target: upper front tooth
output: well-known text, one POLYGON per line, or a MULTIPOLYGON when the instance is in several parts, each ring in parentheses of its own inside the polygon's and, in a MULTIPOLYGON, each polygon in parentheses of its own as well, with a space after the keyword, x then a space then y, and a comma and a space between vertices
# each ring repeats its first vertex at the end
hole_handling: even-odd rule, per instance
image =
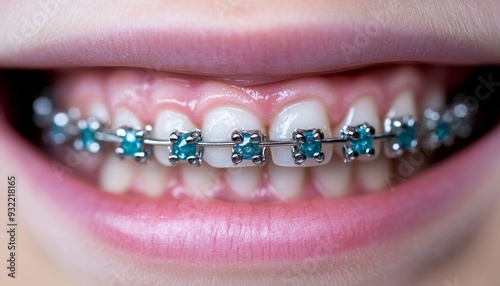
POLYGON ((392 118, 406 116, 404 115, 411 116, 417 116, 417 110, 415 101, 415 97, 414 93, 410 90, 405 90, 398 95, 394 100, 387 114, 387 118, 392 118))
MULTIPOLYGON (((155 139, 164 140, 168 140, 173 130, 186 131, 190 131, 196 128, 194 124, 190 121, 188 117, 180 113, 168 110, 160 112, 157 116, 153 130, 153 135, 155 139)), ((156 159, 160 164, 167 166, 173 166, 169 161, 170 151, 168 147, 162 146, 153 146, 153 152, 156 159)))
POLYGON ((424 96, 423 103, 421 107, 422 111, 428 108, 438 111, 442 109, 445 104, 446 99, 446 95, 445 88, 436 84, 434 86, 430 87, 424 92, 424 96))
MULTIPOLYGON (((269 134, 270 140, 290 140, 295 129, 302 129, 307 130, 319 128, 323 133, 325 138, 332 135, 327 114, 322 104, 317 101, 308 100, 299 102, 289 106, 279 113, 270 126, 269 134)), ((298 166, 293 158, 290 145, 271 148, 273 162, 277 165, 282 166, 298 166)), ((329 162, 332 154, 332 147, 330 144, 321 146, 322 144, 320 143, 324 158, 320 164, 325 164, 329 162)), ((300 166, 317 166, 318 162, 313 158, 308 158, 300 166)))
POLYGON ((130 110, 126 109, 119 109, 115 114, 112 123, 112 128, 115 130, 122 127, 139 128, 143 127, 142 126, 141 122, 130 110))
POLYGON ((384 124, 385 133, 395 133, 396 131, 397 136, 386 140, 385 151, 388 157, 396 157, 402 154, 404 150, 416 148, 416 144, 417 140, 415 132, 415 120, 417 114, 417 110, 414 92, 407 90, 400 93, 394 100, 387 114, 384 124), (402 121, 405 126, 404 128, 397 127, 396 122, 402 121))
POLYGON ((109 117, 108 112, 104 104, 100 101, 98 100, 94 100, 90 105, 89 110, 89 114, 97 119, 101 122, 104 123, 109 122, 109 117))
MULTIPOLYGON (((264 127, 258 117, 249 111, 240 108, 232 107, 220 107, 211 111, 205 116, 202 128, 205 142, 231 142, 231 135, 233 131, 238 130, 244 131, 253 130, 257 130, 264 131, 264 127)), ((205 162, 215 167, 222 168, 226 168, 235 166, 232 160, 232 148, 222 147, 215 147, 210 148, 206 148, 204 152, 203 158, 205 162)), ((236 166, 255 166, 251 160, 253 149, 244 160, 236 166)), ((256 151, 254 155, 260 155, 256 151)), ((254 143, 246 143, 250 144, 254 143)))
MULTIPOLYGON (((362 124, 367 123, 372 126, 375 130, 375 134, 382 132, 380 120, 377 109, 377 106, 373 98, 369 96, 365 96, 355 101, 349 110, 344 120, 341 125, 337 127, 340 131, 343 126, 351 126, 355 127, 362 124)), ((372 148, 376 151, 372 157, 372 158, 376 158, 379 154, 381 152, 380 148, 380 144, 379 140, 373 140, 372 148)), ((364 157, 361 154, 359 159, 363 160, 364 157)), ((339 150, 339 154, 341 154, 340 147, 339 150)))

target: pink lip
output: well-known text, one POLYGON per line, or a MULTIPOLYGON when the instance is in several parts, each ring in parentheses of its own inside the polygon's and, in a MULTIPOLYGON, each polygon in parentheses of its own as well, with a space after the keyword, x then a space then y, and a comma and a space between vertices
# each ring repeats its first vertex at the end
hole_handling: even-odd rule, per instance
POLYGON ((0 63, 5 66, 44 67, 119 66, 138 67, 170 72, 203 75, 230 80, 234 82, 255 84, 309 74, 346 70, 370 64, 393 62, 423 62, 435 64, 480 64, 492 61, 492 55, 467 42, 465 43, 426 31, 391 25, 383 26, 376 36, 367 38, 367 46, 360 47, 358 33, 352 28, 366 23, 339 23, 324 25, 303 24, 293 29, 287 26, 280 26, 248 31, 235 31, 223 32, 202 27, 168 30, 128 23, 127 27, 100 27, 98 35, 88 32, 73 35, 63 38, 49 38, 41 44, 25 49, 22 54, 6 55, 0 56, 0 63))
POLYGON ((333 200, 320 199, 316 200, 263 205, 253 204, 241 204, 218 201, 158 201, 119 197, 107 194, 69 175, 65 175, 62 184, 46 158, 30 146, 0 120, 0 131, 5 135, 0 142, 1 150, 10 150, 9 155, 14 153, 18 162, 31 162, 22 166, 25 175, 39 186, 38 190, 57 204, 78 224, 82 224, 100 240, 104 241, 112 248, 138 255, 176 261, 210 263, 280 262, 335 255, 372 244, 386 242, 446 214, 464 200, 484 176, 483 172, 493 166, 494 162, 488 158, 491 153, 497 151, 500 140, 499 127, 467 149, 428 171, 397 186, 394 190, 367 196, 333 200), (476 168, 480 163, 483 168, 476 168))

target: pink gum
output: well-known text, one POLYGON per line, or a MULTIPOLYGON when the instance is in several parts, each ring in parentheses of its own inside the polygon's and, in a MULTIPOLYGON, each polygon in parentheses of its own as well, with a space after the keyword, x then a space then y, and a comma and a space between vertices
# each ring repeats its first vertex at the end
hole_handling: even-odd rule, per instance
POLYGON ((358 98, 365 95, 372 96, 378 106, 379 114, 383 117, 398 94, 408 89, 412 90, 418 99, 425 94, 425 86, 441 85, 445 87, 445 80, 448 70, 444 68, 405 66, 389 66, 365 69, 361 72, 349 72, 331 75, 302 78, 255 86, 241 87, 217 81, 191 78, 173 78, 139 69, 97 69, 65 71, 56 86, 57 96, 63 106, 79 106, 85 116, 91 102, 96 101, 104 102, 110 115, 120 108, 127 108, 139 117, 143 123, 154 124, 157 113, 167 109, 187 114, 194 124, 200 126, 205 114, 212 109, 221 106, 235 106, 247 109, 260 117, 265 127, 269 126, 274 116, 289 104, 306 99, 317 99, 323 103, 328 112, 332 126, 339 123, 345 115, 350 105, 358 98))

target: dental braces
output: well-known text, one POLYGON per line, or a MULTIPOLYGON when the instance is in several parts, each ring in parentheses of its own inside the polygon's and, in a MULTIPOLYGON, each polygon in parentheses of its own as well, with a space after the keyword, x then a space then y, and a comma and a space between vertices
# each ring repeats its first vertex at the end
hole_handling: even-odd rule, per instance
POLYGON ((449 146, 453 144, 455 137, 465 138, 470 135, 472 128, 473 111, 464 103, 457 101, 442 112, 426 109, 421 123, 413 116, 404 116, 384 119, 384 132, 377 134, 375 128, 368 123, 353 126, 347 125, 341 128, 339 137, 325 138, 323 130, 316 128, 298 128, 293 131, 289 139, 277 140, 268 140, 266 135, 261 130, 251 129, 233 130, 228 141, 212 142, 203 140, 202 131, 198 129, 188 130, 172 130, 169 138, 161 139, 151 137, 152 127, 148 125, 142 128, 124 126, 114 131, 110 130, 107 124, 92 117, 81 119, 79 110, 74 107, 65 112, 55 111, 52 103, 47 97, 39 97, 33 104, 35 124, 45 129, 44 140, 48 143, 58 145, 71 143, 76 150, 92 153, 97 153, 103 149, 103 144, 110 143, 116 145, 115 150, 116 155, 121 158, 131 157, 142 164, 151 157, 153 145, 168 148, 170 164, 176 165, 183 161, 195 166, 200 166, 203 162, 203 153, 206 148, 231 148, 231 162, 236 166, 245 161, 251 161, 254 165, 261 166, 266 164, 268 147, 290 146, 290 155, 296 165, 301 165, 309 159, 320 163, 324 161, 323 144, 340 144, 345 163, 351 162, 360 157, 373 157, 376 151, 373 147, 373 140, 385 140, 385 155, 390 158, 401 156, 405 151, 416 152, 422 144, 427 149, 435 149, 443 144, 449 146))

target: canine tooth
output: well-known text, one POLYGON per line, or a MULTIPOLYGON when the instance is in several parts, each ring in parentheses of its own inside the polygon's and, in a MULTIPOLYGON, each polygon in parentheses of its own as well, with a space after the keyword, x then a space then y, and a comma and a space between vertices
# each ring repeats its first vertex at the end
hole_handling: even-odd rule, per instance
POLYGON ((115 114, 112 123, 112 128, 115 130, 121 127, 125 126, 133 128, 138 128, 142 127, 142 123, 141 122, 138 118, 137 116, 127 109, 119 109, 115 114))
MULTIPOLYGON (((269 132, 269 136, 271 140, 278 140, 282 139, 289 140, 292 138, 292 134, 296 128, 305 129, 320 128, 324 134, 325 138, 332 135, 327 114, 322 104, 317 101, 302 101, 287 107, 277 115, 271 125, 269 132)), ((271 147, 272 158, 274 163, 279 166, 290 167, 299 166, 294 163, 290 146, 271 147)), ((314 158, 307 158, 305 162, 300 166, 316 166, 319 164, 327 164, 330 160, 333 150, 331 144, 323 144, 322 149, 324 156, 324 160, 320 163, 316 162, 314 158)))
MULTIPOLYGON (((349 110, 342 124, 337 127, 337 130, 341 130, 343 126, 347 125, 350 126, 357 126, 362 124, 367 123, 372 126, 375 130, 375 135, 383 132, 378 112, 377 106, 373 98, 369 96, 366 96, 356 100, 349 110)), ((376 153, 370 158, 368 160, 375 158, 377 158, 382 151, 381 148, 380 140, 373 140, 373 147, 376 153)), ((336 148, 339 155, 343 156, 341 148, 336 148)), ((359 156, 358 160, 366 160, 367 158, 363 156, 359 156)))
POLYGON ((234 168, 226 169, 226 177, 229 185, 233 191, 242 197, 245 198, 251 197, 255 190, 260 186, 261 182, 262 168, 256 167, 249 168, 234 168))
MULTIPOLYGON (((204 141, 231 141, 231 135, 234 130, 259 130, 264 132, 264 128, 258 117, 249 111, 240 108, 232 107, 221 107, 208 112, 204 119, 202 129, 204 133, 204 141)), ((231 159, 231 148, 207 148, 204 153, 203 158, 205 162, 215 167, 222 168, 227 168, 235 166, 231 159)), ((236 166, 255 166, 251 160, 244 160, 236 166)))
MULTIPOLYGON (((153 129, 153 137, 157 139, 168 140, 173 130, 186 131, 192 130, 196 128, 194 124, 190 121, 188 117, 183 114, 168 110, 166 110, 159 113, 156 118, 155 125, 153 129)), ((170 153, 169 148, 162 146, 154 146, 153 149, 154 156, 159 163, 165 166, 173 166, 169 161, 169 157, 170 153)))
POLYGON ((306 168, 295 168, 278 166, 271 162, 268 163, 267 168, 269 176, 269 180, 273 188, 272 189, 273 193, 281 200, 286 200, 300 197, 303 188, 306 172, 306 168))
POLYGON ((335 154, 331 161, 325 166, 314 167, 310 169, 314 180, 319 192, 325 197, 341 197, 347 195, 350 186, 352 174, 352 168, 353 164, 346 164, 342 162, 342 159, 338 158, 335 154))
POLYGON ((409 90, 405 90, 396 97, 393 102, 387 114, 387 118, 392 118, 404 116, 406 115, 411 116, 417 116, 417 110, 415 101, 415 97, 413 92, 409 90))
POLYGON ((188 190, 193 197, 202 198, 210 198, 215 196, 214 189, 218 180, 224 169, 218 169, 205 164, 198 167, 190 166, 192 165, 182 164, 180 170, 184 185, 188 190))
POLYGON ((388 178, 390 178, 389 173, 391 169, 390 159, 383 156, 381 156, 375 160, 366 162, 355 162, 355 168, 356 180, 360 182, 362 187, 367 192, 376 192, 385 189, 389 185, 388 178))
POLYGON ((113 154, 109 154, 103 161, 100 173, 100 187, 104 190, 111 193, 118 194, 122 194, 129 190, 132 185, 134 178, 134 174, 136 170, 137 165, 138 164, 130 160, 122 160, 117 157, 113 154))
POLYGON ((147 196, 154 198, 159 197, 164 194, 166 190, 167 184, 171 176, 171 169, 163 166, 159 164, 152 159, 148 164, 141 164, 139 167, 138 190, 147 196))

